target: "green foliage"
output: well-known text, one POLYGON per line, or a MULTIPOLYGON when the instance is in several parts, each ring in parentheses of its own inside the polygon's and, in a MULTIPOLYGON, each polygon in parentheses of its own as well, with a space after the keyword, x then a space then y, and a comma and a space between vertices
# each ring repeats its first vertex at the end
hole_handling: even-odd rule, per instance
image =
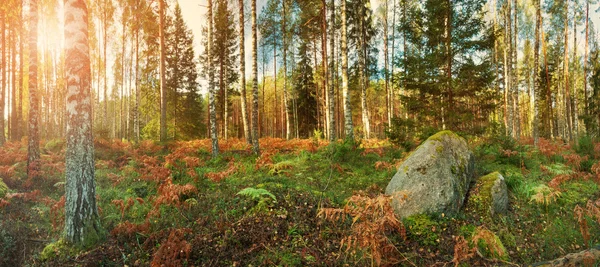
POLYGON ((2 178, 0 178, 0 198, 6 197, 5 196, 8 192, 9 188, 8 187, 4 182, 2 178))
POLYGON ((237 195, 248 197, 256 201, 260 201, 266 198, 270 198, 274 201, 276 202, 277 201, 275 195, 272 194, 272 193, 265 189, 261 188, 257 189, 252 187, 248 187, 238 192, 237 195))
POLYGON ((414 120, 410 119, 405 119, 401 117, 393 117, 392 120, 392 124, 387 128, 385 132, 387 137, 392 143, 398 145, 402 147, 408 151, 412 150, 416 145, 414 139, 415 138, 414 133, 415 124, 414 120))
POLYGON ((422 245, 427 246, 433 246, 439 244, 439 238, 440 224, 436 221, 432 219, 429 215, 423 214, 419 214, 417 215, 413 215, 406 218, 402 221, 407 229, 408 237, 413 238, 422 245))
POLYGON ((582 135, 584 136, 579 137, 577 145, 576 150, 577 153, 583 156, 590 156, 588 157, 593 158, 595 157, 594 146, 593 140, 591 136, 587 135, 582 135))
POLYGON ((79 253, 79 250, 66 242, 63 238, 57 241, 46 245, 42 251, 40 255, 40 260, 44 261, 59 260, 64 260, 73 257, 79 253))

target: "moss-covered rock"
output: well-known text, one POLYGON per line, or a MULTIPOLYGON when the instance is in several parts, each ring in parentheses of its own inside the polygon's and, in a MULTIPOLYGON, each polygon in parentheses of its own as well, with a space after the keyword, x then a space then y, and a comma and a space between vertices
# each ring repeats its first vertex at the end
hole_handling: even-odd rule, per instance
POLYGON ((397 216, 403 218, 416 214, 429 213, 437 213, 454 214, 458 212, 462 206, 474 174, 474 159, 465 139, 450 131, 441 131, 428 139, 406 158, 386 188, 386 193, 393 196, 392 206, 397 216))
POLYGON ((0 179, 0 198, 1 198, 5 197, 8 192, 9 188, 8 187, 3 181, 4 180, 0 179))
POLYGON ((491 231, 482 227, 477 228, 472 237, 471 241, 473 245, 477 246, 478 251, 485 257, 494 259, 509 260, 508 252, 498 236, 491 231))
POLYGON ((506 183, 504 177, 498 172, 493 172, 478 179, 471 193, 471 200, 477 211, 481 216, 490 216, 506 214, 508 207, 508 192, 506 183))
POLYGON ((64 259, 75 256, 79 251, 78 249, 72 246, 67 242, 62 239, 61 240, 48 244, 42 251, 39 257, 42 261, 48 261, 56 259, 64 259))

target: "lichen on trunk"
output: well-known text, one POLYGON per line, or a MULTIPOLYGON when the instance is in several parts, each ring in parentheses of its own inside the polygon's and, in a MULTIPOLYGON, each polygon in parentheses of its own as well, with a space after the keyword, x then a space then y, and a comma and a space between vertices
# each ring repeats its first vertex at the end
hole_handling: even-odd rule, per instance
POLYGON ((91 75, 88 40, 88 13, 85 1, 81 0, 70 0, 65 2, 65 43, 66 57, 65 64, 67 77, 66 113, 67 119, 66 136, 67 140, 66 155, 65 154, 66 165, 65 172, 66 176, 65 231, 65 239, 77 247, 89 247, 103 238, 104 232, 100 225, 96 199, 96 187, 94 177, 95 168, 92 129, 92 106, 90 88, 90 79, 91 75))

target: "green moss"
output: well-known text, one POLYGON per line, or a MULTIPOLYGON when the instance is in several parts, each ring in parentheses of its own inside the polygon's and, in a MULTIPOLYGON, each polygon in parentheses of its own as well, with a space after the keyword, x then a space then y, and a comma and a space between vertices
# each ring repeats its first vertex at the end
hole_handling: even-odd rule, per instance
POLYGON ((100 224, 98 220, 93 219, 91 219, 96 221, 88 223, 87 223, 85 227, 83 232, 85 235, 83 239, 83 243, 81 244, 81 248, 86 248, 84 249, 90 248, 104 240, 106 234, 105 230, 100 227, 100 224))
POLYGON ((427 246, 437 245, 439 241, 439 234, 436 232, 440 229, 438 221, 433 221, 431 217, 425 214, 416 214, 418 215, 413 215, 406 218, 403 221, 408 230, 409 236, 416 240, 422 245, 427 246))
POLYGON ((481 177, 478 179, 474 188, 474 191, 471 196, 470 202, 476 213, 482 218, 489 218, 491 214, 490 213, 490 208, 492 203, 492 199, 491 190, 496 180, 500 174, 498 172, 494 172, 481 177))
POLYGON ((8 187, 3 181, 4 180, 0 179, 0 198, 6 197, 5 196, 8 192, 9 188, 8 187))
POLYGON ((475 231, 472 239, 472 243, 477 246, 478 250, 484 257, 489 258, 505 260, 508 260, 508 253, 505 247, 500 239, 497 235, 490 231, 481 227, 475 231))
POLYGON ((48 244, 42 251, 39 258, 43 261, 46 261, 56 259, 66 259, 75 256, 79 251, 78 249, 68 244, 65 240, 61 239, 62 240, 48 244))
POLYGON ((429 137, 427 140, 430 140, 441 141, 444 136, 450 136, 453 138, 462 138, 455 133, 449 130, 443 130, 445 131, 441 131, 429 137))
POLYGON ((436 150, 438 154, 440 154, 444 152, 444 147, 440 145, 436 147, 436 150))

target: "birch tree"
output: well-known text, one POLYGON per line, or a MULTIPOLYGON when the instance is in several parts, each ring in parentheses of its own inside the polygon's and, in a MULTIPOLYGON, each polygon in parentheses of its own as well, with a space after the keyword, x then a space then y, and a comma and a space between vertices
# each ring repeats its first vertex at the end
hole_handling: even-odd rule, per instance
POLYGON ((96 200, 96 187, 94 179, 95 166, 94 161, 94 151, 92 131, 92 105, 90 85, 91 76, 88 37, 88 11, 84 0, 67 0, 64 7, 65 17, 65 38, 67 85, 66 107, 67 125, 66 129, 67 143, 65 158, 66 162, 65 175, 66 173, 65 232, 65 239, 77 246, 88 247, 102 238, 103 232, 100 224, 96 200))

